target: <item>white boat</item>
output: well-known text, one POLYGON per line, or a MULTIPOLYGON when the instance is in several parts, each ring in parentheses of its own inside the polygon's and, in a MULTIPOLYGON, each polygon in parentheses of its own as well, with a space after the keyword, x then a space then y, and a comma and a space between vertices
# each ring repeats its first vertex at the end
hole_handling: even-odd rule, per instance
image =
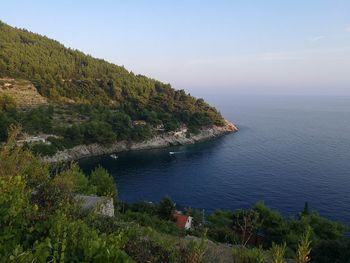
POLYGON ((118 156, 115 154, 111 154, 110 157, 114 159, 118 159, 118 156))
POLYGON ((175 152, 169 152, 170 156, 171 155, 175 154, 175 152))

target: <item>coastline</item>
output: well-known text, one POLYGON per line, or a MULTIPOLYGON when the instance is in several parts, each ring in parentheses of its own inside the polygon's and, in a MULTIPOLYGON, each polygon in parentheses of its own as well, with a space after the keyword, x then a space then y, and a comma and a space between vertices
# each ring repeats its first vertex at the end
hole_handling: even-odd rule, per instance
POLYGON ((199 134, 187 138, 185 134, 176 135, 169 133, 158 135, 146 141, 139 142, 123 141, 118 141, 106 146, 95 143, 87 145, 79 145, 72 148, 57 152, 55 155, 42 157, 42 160, 47 163, 68 162, 84 158, 127 151, 151 149, 164 148, 171 146, 191 144, 212 139, 229 133, 233 133, 239 131, 236 125, 226 120, 224 126, 215 126, 208 128, 204 128, 200 130, 199 134))

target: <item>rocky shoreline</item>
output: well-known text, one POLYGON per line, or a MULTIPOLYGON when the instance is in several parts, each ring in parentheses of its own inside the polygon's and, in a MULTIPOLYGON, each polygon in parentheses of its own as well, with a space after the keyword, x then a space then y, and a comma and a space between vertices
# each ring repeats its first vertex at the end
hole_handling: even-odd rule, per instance
POLYGON ((146 141, 141 142, 119 141, 108 146, 104 146, 99 144, 79 145, 72 148, 61 151, 52 156, 47 156, 43 157, 43 161, 47 163, 67 162, 83 158, 108 154, 126 151, 150 149, 163 148, 176 145, 182 145, 191 144, 212 139, 213 138, 238 131, 237 126, 227 120, 224 126, 215 126, 208 128, 202 129, 199 134, 187 138, 185 134, 181 134, 165 133, 154 137, 146 141))

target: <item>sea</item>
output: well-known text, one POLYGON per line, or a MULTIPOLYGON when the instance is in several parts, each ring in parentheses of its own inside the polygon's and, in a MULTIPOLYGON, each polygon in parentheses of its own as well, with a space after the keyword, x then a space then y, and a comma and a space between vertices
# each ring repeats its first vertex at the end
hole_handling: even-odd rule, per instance
POLYGON ((118 159, 114 159, 107 155, 79 160, 79 164, 87 174, 95 167, 100 165, 108 170, 114 177, 118 191, 119 199, 129 202, 148 201, 157 202, 165 196, 170 196, 179 208, 190 207, 201 209, 207 215, 218 209, 233 210, 240 208, 249 208, 259 201, 264 201, 266 205, 281 212, 286 217, 294 218, 303 209, 304 203, 308 202, 310 209, 329 219, 340 221, 350 225, 350 97, 320 96, 288 96, 218 95, 205 98, 220 111, 225 118, 235 123, 239 128, 239 132, 194 145, 180 146, 162 149, 118 153, 118 159))

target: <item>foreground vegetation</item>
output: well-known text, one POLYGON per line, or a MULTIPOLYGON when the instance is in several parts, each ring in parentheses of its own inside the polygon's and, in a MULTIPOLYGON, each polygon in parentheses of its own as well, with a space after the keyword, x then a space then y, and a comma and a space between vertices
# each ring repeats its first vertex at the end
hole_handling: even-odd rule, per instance
POLYGON ((201 211, 189 208, 185 210, 186 214, 193 216, 193 226, 191 230, 178 229, 171 216, 176 207, 170 198, 165 198, 158 204, 143 202, 132 204, 123 203, 118 200, 117 193, 113 178, 103 168, 98 167, 88 176, 84 175, 76 164, 49 167, 39 161, 31 151, 14 145, 19 128, 15 128, 10 133, 8 141, 0 150, 0 262, 7 262, 227 262, 284 262, 285 258, 296 259, 291 262, 350 262, 350 239, 343 237, 348 228, 340 223, 330 221, 309 210, 308 204, 296 218, 285 218, 277 212, 270 209, 260 202, 250 209, 231 211, 216 211, 204 221, 201 211), (81 211, 79 202, 75 197, 77 193, 113 197, 116 209, 114 218, 103 217, 97 210, 81 211))
MULTIPOLYGON (((1 148, 0 156, 0 262, 133 262, 133 258, 138 262, 186 262, 188 255, 192 256, 190 248, 195 250, 196 245, 191 243, 175 245, 174 238, 165 234, 161 235, 153 229, 142 227, 138 224, 131 221, 125 221, 123 216, 117 214, 115 218, 106 218, 101 216, 95 211, 82 211, 74 194, 94 194, 113 197, 116 202, 117 192, 111 176, 102 168, 96 168, 88 178, 74 165, 67 167, 48 167, 41 163, 30 151, 14 146, 18 128, 10 136, 8 142, 1 148)), ((167 224, 175 225, 170 222, 163 222, 167 224)))

